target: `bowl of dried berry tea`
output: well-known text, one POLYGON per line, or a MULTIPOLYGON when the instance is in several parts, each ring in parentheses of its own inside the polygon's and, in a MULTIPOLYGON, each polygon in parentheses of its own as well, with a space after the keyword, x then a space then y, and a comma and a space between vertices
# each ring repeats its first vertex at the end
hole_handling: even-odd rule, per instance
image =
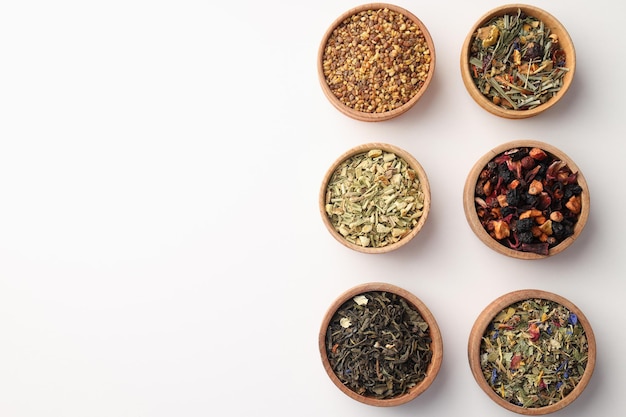
POLYGON ((425 170, 413 155, 403 149, 387 143, 368 143, 351 148, 334 161, 325 174, 319 193, 319 208, 323 222, 330 233, 338 242, 349 248, 363 253, 378 254, 393 251, 407 244, 421 231, 428 217, 431 199, 429 182, 425 170))
POLYGON ((582 173, 572 159, 555 146, 535 140, 516 140, 501 145, 489 151, 474 164, 464 184, 463 202, 465 215, 469 225, 482 242, 495 251, 518 259, 540 259, 558 254, 571 245, 581 234, 589 215, 590 201, 587 183, 582 173))
POLYGON ((560 295, 538 289, 523 289, 504 294, 493 301, 480 313, 471 330, 468 345, 468 358, 471 371, 480 388, 496 403, 505 409, 524 415, 543 415, 561 410, 576 400, 587 386, 594 371, 596 359, 596 343, 593 331, 588 320, 580 309, 570 301, 560 295))
POLYGON ((511 119, 520 119, 535 116, 554 106, 569 90, 575 73, 576 59, 573 42, 563 24, 545 10, 532 6, 520 4, 509 4, 493 9, 482 16, 470 30, 462 46, 460 61, 462 79, 467 90, 476 103, 494 115, 511 119))
POLYGON ((433 41, 426 27, 413 13, 396 5, 384 3, 372 3, 359 6, 347 11, 337 18, 325 32, 318 51, 318 75, 323 92, 333 106, 346 115, 359 121, 383 121, 399 116, 414 106, 423 95, 431 82, 435 67, 435 51, 433 41))
POLYGON ((384 407, 401 405, 415 399, 432 385, 440 369, 443 357, 443 344, 441 334, 434 316, 420 299, 405 289, 384 282, 373 282, 356 286, 346 291, 335 300, 325 314, 320 330, 318 343, 323 366, 331 380, 340 390, 351 398, 368 405, 384 407))

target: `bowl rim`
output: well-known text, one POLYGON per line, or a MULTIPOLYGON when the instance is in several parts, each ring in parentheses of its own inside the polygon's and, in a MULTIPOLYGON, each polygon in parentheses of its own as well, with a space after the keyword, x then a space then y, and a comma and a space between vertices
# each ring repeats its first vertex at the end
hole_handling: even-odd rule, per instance
POLYGON ((340 155, 330 166, 324 175, 318 196, 318 207, 323 223, 333 238, 346 247, 359 252, 370 254, 380 254, 390 252, 398 249, 404 246, 414 239, 417 234, 422 230, 430 212, 431 200, 431 195, 430 186, 427 174, 423 167, 415 157, 407 151, 395 145, 382 142, 371 142, 352 147, 340 155), (349 158, 366 152, 373 149, 380 149, 388 152, 392 152, 406 161, 409 166, 415 171, 420 182, 424 198, 422 214, 417 223, 408 234, 396 242, 382 247, 364 247, 350 242, 341 235, 334 227, 330 221, 325 209, 327 189, 328 184, 332 176, 340 164, 349 158))
POLYGON ((336 18, 326 30, 319 45, 317 55, 317 67, 318 79, 324 94, 333 106, 346 116, 356 120, 370 122, 377 122, 389 120, 403 114, 413 107, 424 94, 431 83, 434 75, 436 58, 435 57, 435 45, 426 25, 413 13, 405 8, 394 4, 382 2, 373 2, 359 5, 352 8, 344 12, 336 18), (422 86, 412 98, 406 103, 395 109, 381 113, 372 113, 362 112, 351 108, 338 100, 331 91, 325 79, 323 68, 323 59, 326 45, 335 28, 346 19, 362 11, 369 10, 383 9, 385 8, 401 14, 412 20, 420 29, 424 37, 429 49, 430 59, 429 69, 426 80, 422 86))
POLYGON ((496 7, 483 14, 474 24, 466 36, 461 49, 460 62, 460 68, 463 82, 469 94, 480 107, 497 116, 509 119, 522 119, 535 116, 556 105, 571 87, 576 68, 576 55, 573 41, 566 28, 554 15, 539 7, 521 3, 512 3, 496 7), (518 9, 533 17, 540 19, 551 29, 552 33, 557 33, 561 44, 568 45, 568 52, 566 58, 568 73, 564 75, 562 88, 552 98, 545 103, 532 109, 524 110, 505 109, 494 104, 477 89, 470 74, 469 63, 469 49, 475 33, 482 25, 492 18, 506 13, 517 12, 518 9))
POLYGON ((351 398, 365 404, 380 407, 390 407, 404 404, 415 399, 430 387, 436 378, 442 365, 443 355, 443 341, 440 329, 434 316, 425 303, 412 293, 401 287, 385 282, 367 282, 355 286, 341 293, 331 304, 324 314, 318 337, 318 347, 324 369, 334 384, 345 394, 351 398), (393 293, 401 297, 418 310, 423 319, 428 323, 431 340, 432 357, 427 369, 426 377, 415 386, 403 394, 392 398, 382 399, 364 396, 353 391, 342 383, 333 370, 329 361, 326 348, 326 333, 331 320, 338 308, 344 303, 355 296, 371 291, 376 291, 393 293))
POLYGON ((588 184, 581 170, 570 157, 557 147, 542 141, 531 139, 519 139, 503 143, 491 149, 475 162, 466 179, 463 192, 463 205, 466 219, 471 229, 482 242, 495 251, 513 258, 528 260, 548 258, 562 252, 578 239, 588 220, 590 207, 590 200, 588 184), (548 255, 520 251, 509 248, 498 242, 489 235, 480 222, 474 206, 475 189, 479 174, 489 161, 501 153, 519 147, 537 147, 543 150, 565 162, 572 171, 577 173, 577 182, 582 187, 581 200, 582 208, 574 228, 574 233, 555 246, 549 249, 548 255))
POLYGON ((479 386, 493 401, 507 410, 526 415, 545 415, 559 410, 570 404, 580 396, 590 381, 595 368, 597 347, 594 333, 589 321, 582 311, 568 299, 556 293, 538 289, 522 289, 503 294, 487 305, 477 318, 471 330, 468 342, 468 361, 473 376, 479 386), (495 393, 488 384, 482 373, 480 362, 480 348, 482 338, 489 324, 496 315, 508 306, 529 299, 543 299, 555 302, 567 308, 576 315, 584 330, 588 344, 588 359, 586 367, 580 381, 566 397, 556 403, 548 406, 532 408, 518 406, 505 400, 495 393))

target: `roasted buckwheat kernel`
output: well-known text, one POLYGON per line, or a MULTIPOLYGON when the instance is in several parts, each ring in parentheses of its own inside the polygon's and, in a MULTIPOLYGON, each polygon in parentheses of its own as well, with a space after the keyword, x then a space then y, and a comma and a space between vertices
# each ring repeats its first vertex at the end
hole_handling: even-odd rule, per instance
POLYGON ((400 13, 384 8, 382 9, 362 11, 343 21, 330 35, 323 52, 323 70, 326 81, 331 91, 343 104, 357 111, 368 113, 382 113, 401 107, 413 98, 426 81, 429 71, 431 59, 430 52, 426 39, 416 23, 400 13))

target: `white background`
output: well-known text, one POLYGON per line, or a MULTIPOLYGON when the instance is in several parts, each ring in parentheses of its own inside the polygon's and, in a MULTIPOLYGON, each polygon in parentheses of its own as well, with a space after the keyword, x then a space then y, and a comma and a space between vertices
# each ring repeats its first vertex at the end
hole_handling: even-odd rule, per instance
POLYGON ((582 396, 556 415, 613 417, 620 415, 626 365, 624 358, 625 216, 624 66, 624 5, 606 0, 533 1, 564 23, 575 43, 578 66, 573 85, 563 100, 545 114, 527 120, 500 120, 475 104, 463 86, 459 70, 460 49, 468 30, 483 13, 504 3, 493 1, 396 1, 424 21, 436 45, 436 77, 417 106, 399 118, 374 124, 348 119, 328 103, 317 82, 316 55, 323 33, 337 16, 360 3, 351 1, 233 2, 142 0, 74 1, 4 1, 0 7, 0 414, 7 417, 285 415, 312 416, 507 416, 513 414, 492 403, 473 380, 466 358, 469 332, 480 311, 500 294, 527 287, 556 292, 580 307, 592 324, 598 345, 597 370, 582 396), (436 317, 445 343, 442 370, 432 386, 413 402, 394 408, 370 408, 343 395, 324 373, 317 348, 317 334, 325 310, 342 291, 368 281, 386 281, 417 294, 436 317), (487 249, 470 230, 463 213, 462 192, 466 175, 479 157, 502 142, 525 138, 544 141, 560 148, 576 162, 588 181, 591 199, 590 219, 580 238, 564 252, 547 260, 519 261, 487 249), (373 141, 386 141, 410 151, 427 171, 432 190, 432 209, 423 231, 407 246, 386 255, 367 255, 348 250, 330 237, 319 216, 317 197, 323 175, 335 158, 353 146, 373 141))

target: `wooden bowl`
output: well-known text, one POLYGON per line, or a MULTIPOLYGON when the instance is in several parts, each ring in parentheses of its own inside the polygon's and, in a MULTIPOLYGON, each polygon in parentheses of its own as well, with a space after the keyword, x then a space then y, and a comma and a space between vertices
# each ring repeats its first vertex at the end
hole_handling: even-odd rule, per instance
MULTIPOLYGON (((553 106, 566 94, 570 87, 574 76, 576 65, 575 49, 572 40, 565 28, 554 16, 543 10, 533 6, 521 4, 509 4, 494 9, 485 14, 474 24, 463 43, 460 60, 461 75, 466 88, 472 98, 484 109, 497 116, 510 119, 520 119, 535 116, 553 106), (552 61, 556 65, 557 55, 561 57, 557 61, 561 61, 563 51, 565 55, 565 62, 564 67, 568 69, 563 76, 560 89, 546 101, 532 108, 519 107, 515 108, 509 105, 507 100, 499 98, 500 104, 495 104, 493 100, 487 97, 480 91, 475 82, 475 78, 479 75, 478 69, 476 74, 470 62, 473 43, 477 36, 485 37, 489 40, 487 31, 479 32, 481 28, 487 27, 491 19, 506 15, 517 15, 518 11, 541 21, 550 32, 558 37, 558 46, 563 50, 546 61, 552 61)), ((520 74, 527 70, 522 67, 518 67, 520 74)), ((526 65, 529 71, 532 66, 526 65)), ((507 84, 499 83, 507 88, 507 84)))
MULTIPOLYGON (((397 406, 408 402, 414 399, 424 392, 434 381, 440 369, 443 357, 443 344, 439 328, 434 317, 424 303, 408 291, 387 283, 373 282, 356 286, 344 292, 334 301, 324 316, 319 335, 319 346, 323 367, 332 381, 340 390, 351 398, 368 405, 383 407, 397 406), (390 294, 404 300, 409 308, 417 311, 423 320, 428 326, 426 334, 418 337, 429 337, 430 341, 424 341, 423 347, 429 346, 429 350, 432 354, 426 366, 424 375, 420 374, 422 379, 402 393, 384 398, 365 392, 361 394, 344 384, 333 368, 329 356, 338 352, 341 356, 341 345, 333 345, 333 341, 327 335, 329 328, 337 325, 338 317, 334 317, 338 310, 348 303, 356 303, 355 297, 372 292, 390 294), (329 342, 333 346, 328 346, 329 342)), ((363 353, 367 354, 372 361, 376 360, 374 350, 395 349, 395 346, 387 344, 381 332, 376 332, 367 341, 371 350, 363 353)), ((401 345, 412 331, 404 327, 406 332, 397 337, 393 343, 401 345)), ((382 357, 377 364, 379 369, 386 370, 388 365, 382 357)), ((415 357, 411 352, 407 361, 414 362, 415 357)), ((362 324, 360 321, 348 324, 355 327, 362 324)), ((426 352, 422 350, 421 357, 428 356, 426 352)), ((410 377, 409 373, 403 374, 406 378, 410 377)), ((346 373, 350 372, 350 368, 346 368, 346 373)), ((424 339, 415 338, 416 342, 424 339)), ((401 347, 399 352, 404 352, 401 347)), ((402 323, 397 323, 402 327, 402 323)), ((410 326, 415 326, 412 322, 410 326)))
POLYGON ((419 233, 427 219, 430 208, 430 187, 426 173, 418 161, 405 150, 387 143, 369 143, 354 147, 338 157, 325 174, 319 193, 319 209, 324 224, 333 237, 344 246, 363 253, 378 254, 393 251, 405 245, 419 233), (382 166, 387 155, 396 155, 392 163, 397 167, 399 164, 408 168, 401 181, 403 190, 400 190, 394 178, 386 178, 390 175, 379 175, 366 179, 373 188, 362 189, 355 187, 349 191, 353 191, 352 195, 341 193, 333 185, 345 162, 381 150, 382 156, 376 158, 376 164, 382 166), (381 204, 387 204, 384 199, 391 198, 391 194, 381 195, 383 187, 391 188, 396 183, 393 195, 399 196, 393 201, 394 208, 384 213, 373 205, 377 201, 381 204), (420 191, 416 193, 414 188, 408 187, 409 178, 414 178, 412 185, 419 183, 420 191), (382 217, 386 215, 399 215, 396 224, 382 217), (402 197, 398 191, 404 191, 417 201, 410 202, 406 197, 402 197), (356 226, 342 228, 342 224, 356 224, 356 226), (357 203, 361 206, 353 209, 349 207, 357 203), (374 223, 370 220, 373 214, 377 216, 374 223), (348 221, 343 218, 349 215, 354 216, 348 221), (403 226, 404 220, 410 223, 403 226), (401 207, 406 202, 407 206, 401 207))
MULTIPOLYGON (((580 235, 588 219, 590 204, 589 192, 586 180, 579 168, 567 155, 557 148, 546 143, 534 140, 518 140, 505 143, 489 151, 475 163, 466 180, 464 188, 463 201, 465 215, 470 227, 482 242, 495 251, 514 258, 523 259, 540 259, 555 255, 561 252, 571 245, 580 235), (488 207, 497 206, 502 218, 509 214, 510 208, 505 209, 499 205, 498 200, 482 198, 482 202, 477 203, 477 189, 484 189, 481 174, 488 163, 504 153, 520 148, 537 149, 543 150, 548 157, 564 162, 567 168, 576 174, 576 180, 578 185, 582 190, 574 202, 580 206, 577 216, 565 206, 558 210, 551 207, 535 206, 540 209, 543 220, 536 212, 530 213, 521 204, 517 206, 516 213, 512 215, 515 220, 522 217, 531 217, 536 221, 531 224, 533 228, 531 233, 537 233, 535 227, 545 220, 550 220, 550 225, 542 226, 545 236, 541 235, 536 237, 541 240, 545 239, 551 242, 547 251, 543 251, 545 245, 531 247, 521 243, 525 239, 520 239, 520 234, 513 229, 513 221, 508 221, 510 235, 504 239, 497 240, 506 235, 506 226, 501 230, 498 236, 494 227, 503 224, 493 223, 489 224, 494 230, 488 230, 484 225, 489 218, 478 214, 485 202, 488 207), (568 228, 569 236, 565 237, 562 232, 564 226, 568 228), (559 220, 558 213, 552 212, 559 212, 564 216, 566 221, 559 220), (552 242, 559 235, 558 242, 552 242), (532 251, 537 249, 542 249, 542 251, 532 251), (553 236, 547 234, 551 231, 553 236), (555 225, 560 221, 561 225, 555 225)), ((534 185, 532 181, 521 182, 520 190, 529 190, 534 185)), ((535 196, 545 199, 544 193, 551 194, 546 190, 535 196)), ((551 197, 552 202, 556 205, 558 199, 551 197)), ((502 191, 495 194, 506 194, 502 191)), ((525 191, 519 191, 520 195, 525 191)), ((543 206, 547 200, 543 200, 543 206)))
MULTIPOLYGON (((570 404, 579 397, 590 381, 595 367, 596 355, 596 343, 594 334, 589 322, 580 309, 564 297, 545 291, 533 289, 526 289, 512 292, 501 296, 492 302, 481 312, 471 330, 468 346, 468 358, 471 371, 476 381, 480 387, 494 402, 508 410, 525 415, 542 415, 558 411, 570 404), (494 378, 496 384, 500 375, 490 377, 484 374, 481 363, 484 339, 493 340, 492 322, 498 316, 503 322, 507 316, 504 312, 512 306, 528 300, 547 300, 564 307, 571 313, 575 315, 575 320, 571 315, 567 326, 577 323, 581 324, 587 343, 587 360, 582 373, 577 375, 578 383, 561 399, 548 405, 534 407, 515 404, 502 397, 498 387, 493 388, 487 379, 494 378)), ((553 375, 540 374, 535 382, 539 384, 544 383, 543 377, 555 380, 549 381, 542 388, 547 390, 553 383, 556 388, 560 382, 567 381, 568 375, 559 375, 557 371, 568 372, 559 366, 553 375)), ((549 318, 538 326, 546 326, 546 329, 534 328, 535 334, 531 333, 530 326, 528 333, 515 330, 520 338, 536 337, 538 339, 554 334, 546 331, 548 327, 558 328, 549 323, 549 318)), ((534 369, 522 369, 526 365, 523 353, 516 360, 517 365, 513 366, 515 358, 505 360, 510 361, 509 372, 523 372, 527 375, 534 369)), ((585 364, 579 359, 570 359, 579 364, 585 364)), ((520 352, 528 352, 525 348, 521 348, 520 352)), ((512 336, 512 340, 520 340, 512 336)), ((547 362, 552 359, 542 359, 547 362)), ((508 320, 515 320, 514 316, 508 320)), ((495 372, 499 374, 505 371, 495 372)), ((567 366, 573 365, 568 362, 567 366)))
POLYGON ((347 116, 360 121, 383 121, 399 116, 411 108, 422 96, 431 82, 435 67, 435 51, 432 39, 425 25, 413 14, 402 7, 385 3, 370 3, 361 5, 347 11, 337 18, 325 32, 318 51, 318 72, 320 84, 325 95, 334 107, 347 116), (365 26, 354 30, 364 34, 355 40, 360 49, 358 53, 348 47, 346 40, 347 33, 341 34, 342 27, 358 24, 365 26), (403 42, 416 42, 423 46, 422 50, 411 50, 405 45, 383 48, 383 40, 388 39, 393 42, 398 36, 402 36, 403 42), (361 21, 355 17, 361 14, 381 16, 383 24, 372 19, 361 21), (382 12, 394 14, 391 19, 389 15, 382 16, 382 12), (391 35, 385 28, 394 29, 391 35), (410 68, 406 61, 412 61, 410 68), (376 75, 379 81, 374 82, 376 75))

